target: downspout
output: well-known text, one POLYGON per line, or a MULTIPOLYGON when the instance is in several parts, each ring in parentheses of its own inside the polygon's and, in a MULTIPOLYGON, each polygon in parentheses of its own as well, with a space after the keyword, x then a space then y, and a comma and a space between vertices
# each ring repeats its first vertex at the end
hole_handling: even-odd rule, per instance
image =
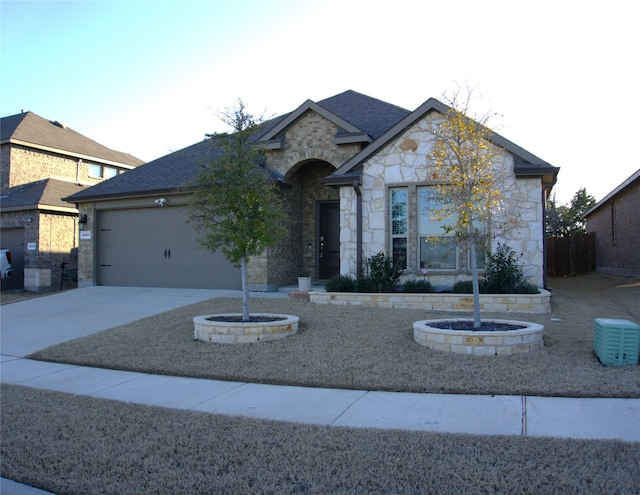
POLYGON ((542 198, 542 221, 543 250, 543 287, 545 290, 549 290, 547 284, 547 245, 546 222, 547 196, 547 191, 551 189, 557 182, 557 173, 552 182, 547 185, 542 187, 542 192, 541 190, 542 198))
POLYGON ((356 271, 358 281, 361 277, 362 273, 362 193, 360 187, 359 178, 353 178, 353 187, 356 194, 356 259, 357 267, 356 271))

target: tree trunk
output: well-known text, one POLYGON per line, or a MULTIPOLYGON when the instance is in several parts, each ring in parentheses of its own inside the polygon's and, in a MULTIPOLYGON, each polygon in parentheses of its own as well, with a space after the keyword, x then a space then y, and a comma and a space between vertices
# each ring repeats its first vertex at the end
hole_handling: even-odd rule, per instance
POLYGON ((249 309, 249 293, 248 280, 247 265, 247 261, 246 257, 242 257, 240 264, 241 271, 242 291, 242 322, 248 322, 250 318, 249 309))
POLYGON ((470 250, 472 274, 473 297, 474 307, 474 328, 478 329, 481 328, 480 308, 479 299, 479 282, 477 262, 476 249, 476 242, 474 238, 471 238, 470 243, 470 250))

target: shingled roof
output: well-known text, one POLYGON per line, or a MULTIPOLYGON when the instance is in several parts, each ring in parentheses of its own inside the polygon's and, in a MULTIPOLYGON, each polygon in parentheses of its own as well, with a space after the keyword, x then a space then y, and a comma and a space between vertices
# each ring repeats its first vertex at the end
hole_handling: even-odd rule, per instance
POLYGON ((48 178, 26 184, 15 186, 7 190, 0 199, 0 203, 3 212, 36 209, 73 210, 75 205, 61 199, 87 188, 71 182, 48 178))
MULTIPOLYGON (((343 177, 349 184, 352 176, 360 170, 362 164, 390 142, 395 139, 411 126, 431 112, 437 112, 441 114, 445 114, 452 109, 447 105, 434 98, 430 98, 413 112, 409 112, 391 126, 372 144, 363 149, 344 163, 325 180, 326 183, 340 183, 343 177)), ((497 133, 492 132, 491 139, 493 143, 511 153, 514 159, 514 171, 517 177, 534 176, 541 176, 545 185, 550 185, 555 182, 559 169, 515 144, 497 133)))
MULTIPOLYGON (((142 195, 173 192, 191 182, 197 174, 201 165, 215 158, 219 152, 215 145, 215 139, 207 139, 203 141, 155 160, 135 169, 89 188, 68 198, 69 201, 82 202, 115 197, 142 195)), ((357 131, 365 133, 375 139, 399 120, 410 113, 409 111, 374 98, 350 90, 343 93, 309 105, 310 100, 293 112, 282 115, 263 124, 255 137, 256 141, 262 141, 265 136, 269 139, 272 134, 281 132, 297 118, 298 114, 306 112, 305 104, 318 109, 333 121, 342 122, 349 132, 357 131)))
POLYGON ((13 143, 38 148, 100 162, 130 167, 137 167, 145 162, 129 154, 113 150, 98 143, 56 121, 49 121, 32 112, 26 112, 2 118, 0 122, 0 144, 13 143))

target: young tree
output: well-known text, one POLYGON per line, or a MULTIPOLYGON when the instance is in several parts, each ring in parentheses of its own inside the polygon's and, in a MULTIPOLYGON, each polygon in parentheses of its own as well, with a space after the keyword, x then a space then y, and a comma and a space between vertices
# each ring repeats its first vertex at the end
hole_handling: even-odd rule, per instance
POLYGON ((586 225, 583 219, 583 215, 593 207, 596 203, 595 198, 587 193, 586 188, 580 188, 574 195, 571 201, 568 212, 569 228, 569 234, 582 234, 586 233, 586 225))
POLYGON ((274 245, 287 234, 283 221, 286 216, 277 184, 269 173, 264 155, 251 139, 260 123, 258 119, 247 113, 243 102, 238 100, 237 106, 225 112, 220 118, 233 128, 233 132, 208 135, 215 149, 214 158, 209 162, 202 165, 199 173, 188 189, 192 192, 188 218, 199 234, 199 243, 211 252, 221 250, 229 261, 241 269, 242 287, 242 322, 250 321, 247 264, 250 258, 260 254, 267 248, 274 245))
POLYGON ((431 212, 431 219, 445 222, 443 229, 454 236, 458 245, 468 245, 470 251, 474 305, 474 328, 481 328, 477 255, 478 250, 487 251, 491 235, 497 235, 498 231, 517 224, 517 218, 507 215, 502 206, 502 194, 507 176, 499 162, 499 148, 490 142, 493 133, 486 124, 495 115, 491 113, 472 118, 468 116, 472 91, 468 89, 464 95, 460 89, 450 98, 444 97, 450 109, 435 121, 431 129, 433 144, 429 155, 430 179, 435 185, 436 196, 441 206, 431 212))
POLYGON ((546 211, 546 233, 551 236, 560 237, 586 233, 586 227, 583 219, 583 215, 596 204, 595 198, 587 193, 586 188, 580 188, 574 195, 569 205, 558 205, 554 197, 550 202, 546 211))
POLYGON ((568 208, 566 205, 558 204, 554 194, 547 206, 545 213, 545 223, 546 221, 545 231, 547 235, 555 237, 561 237, 568 234, 569 230, 568 219, 568 208))

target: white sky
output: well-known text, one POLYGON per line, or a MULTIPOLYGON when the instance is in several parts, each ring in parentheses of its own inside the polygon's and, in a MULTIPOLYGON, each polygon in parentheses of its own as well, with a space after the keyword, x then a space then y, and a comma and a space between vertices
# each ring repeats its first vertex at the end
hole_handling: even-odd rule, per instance
POLYGON ((638 65, 640 35, 634 3, 627 0, 602 2, 563 0, 513 1, 433 0, 281 0, 29 2, 1 0, 0 115, 6 116, 29 110, 47 119, 58 120, 99 143, 149 161, 197 142, 207 133, 224 129, 215 114, 242 97, 252 113, 273 116, 292 111, 307 99, 318 101, 349 89, 413 110, 430 97, 439 98, 458 84, 476 86, 478 115, 492 109, 502 116, 492 123, 500 134, 562 170, 554 190, 558 201, 566 204, 581 186, 598 201, 640 168, 640 160, 631 152, 637 140, 640 105, 635 91, 640 85, 638 65))

